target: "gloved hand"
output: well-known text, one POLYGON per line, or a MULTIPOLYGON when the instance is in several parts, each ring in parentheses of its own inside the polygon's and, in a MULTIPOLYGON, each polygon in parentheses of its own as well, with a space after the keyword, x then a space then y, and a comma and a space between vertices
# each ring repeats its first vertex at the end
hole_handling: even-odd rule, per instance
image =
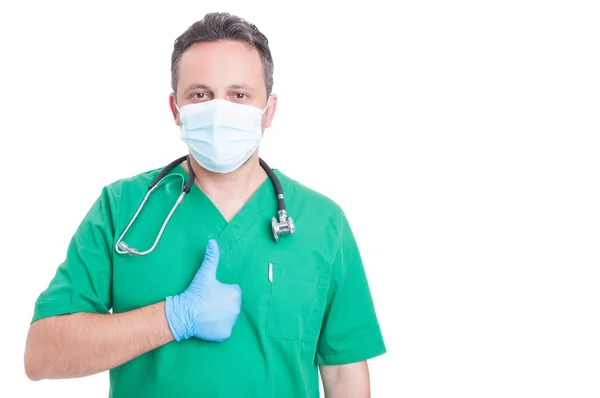
POLYGON ((219 258, 219 249, 215 240, 209 240, 204 260, 189 286, 182 294, 166 297, 166 315, 170 329, 177 341, 194 337, 208 341, 221 342, 230 337, 231 333, 241 309, 241 288, 237 285, 224 284, 216 280, 216 275, 219 258))

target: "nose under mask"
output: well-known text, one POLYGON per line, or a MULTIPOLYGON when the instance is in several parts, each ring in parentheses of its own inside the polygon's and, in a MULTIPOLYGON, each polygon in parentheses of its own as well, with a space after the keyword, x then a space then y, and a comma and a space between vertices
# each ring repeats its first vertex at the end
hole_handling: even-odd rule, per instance
POLYGON ((179 117, 181 124, 181 138, 187 145, 194 159, 205 169, 219 173, 229 173, 239 168, 252 156, 259 146, 262 139, 262 116, 270 104, 270 97, 269 101, 264 109, 220 99, 186 105, 179 109, 179 117))

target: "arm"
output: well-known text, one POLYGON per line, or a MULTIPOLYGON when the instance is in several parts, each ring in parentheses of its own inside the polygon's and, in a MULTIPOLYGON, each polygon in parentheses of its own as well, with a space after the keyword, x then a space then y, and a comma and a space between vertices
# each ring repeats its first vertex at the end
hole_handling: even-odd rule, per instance
POLYGON ((357 245, 346 217, 342 213, 339 218, 338 231, 340 238, 340 244, 332 266, 332 276, 328 296, 328 301, 318 342, 316 360, 319 365, 326 398, 346 397, 351 398, 370 398, 370 380, 367 360, 383 354, 386 350, 366 275, 357 245))
POLYGON ((25 352, 25 372, 31 380, 80 377, 90 375, 113 368, 149 351, 168 343, 174 339, 165 316, 165 302, 156 304, 120 314, 104 314, 80 313, 50 317, 34 322, 31 326, 28 334, 25 352))
POLYGON ((334 366, 320 365, 320 370, 325 394, 325 398, 370 398, 370 384, 368 366, 366 361, 362 361, 345 365, 334 366))
POLYGON ((34 322, 30 328, 25 351, 25 372, 30 379, 82 377, 111 369, 169 342, 194 337, 209 341, 221 342, 229 337, 235 324, 241 308, 241 291, 238 285, 229 285, 217 282, 216 275, 219 258, 219 249, 215 240, 208 243, 204 260, 187 289, 179 295, 166 297, 166 301, 124 313, 114 314, 80 313, 48 317, 34 322))

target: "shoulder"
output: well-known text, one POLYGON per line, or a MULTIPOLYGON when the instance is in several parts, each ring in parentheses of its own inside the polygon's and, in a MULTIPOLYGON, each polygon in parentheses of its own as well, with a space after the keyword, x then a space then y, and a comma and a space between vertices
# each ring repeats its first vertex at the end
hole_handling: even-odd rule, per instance
POLYGON ((277 169, 275 171, 280 180, 285 197, 291 196, 295 196, 316 205, 322 207, 324 211, 335 213, 341 211, 340 205, 334 200, 328 196, 283 173, 281 170, 277 169))
POLYGON ((319 224, 328 229, 338 230, 346 223, 346 216, 340 204, 330 197, 306 185, 276 169, 275 172, 280 179, 288 212, 296 221, 299 216, 310 220, 312 225, 319 224))
MULTIPOLYGON (((102 187, 102 191, 97 202, 101 204, 99 212, 104 214, 104 217, 110 217, 114 226, 119 228, 123 227, 122 223, 130 220, 130 219, 137 210, 149 190, 150 185, 160 173, 164 166, 153 168, 153 169, 142 171, 129 176, 124 176, 107 184, 102 187)), ((154 201, 163 196, 159 193, 158 196, 153 196, 154 201)), ((161 190, 164 196, 164 190, 161 190)), ((99 208, 96 208, 97 213, 99 208)))
POLYGON ((274 170, 280 179, 288 213, 294 221, 296 232, 293 242, 298 249, 297 256, 310 262, 305 253, 306 248, 310 248, 308 255, 317 256, 311 261, 318 262, 323 262, 329 265, 334 266, 336 258, 342 260, 346 263, 352 263, 358 254, 358 246, 346 214, 341 205, 334 199, 286 175, 278 170, 274 170))
POLYGON ((104 191, 113 197, 118 198, 125 194, 125 195, 133 192, 143 191, 147 191, 150 185, 160 172, 164 166, 140 172, 137 174, 123 177, 112 182, 104 186, 104 191))

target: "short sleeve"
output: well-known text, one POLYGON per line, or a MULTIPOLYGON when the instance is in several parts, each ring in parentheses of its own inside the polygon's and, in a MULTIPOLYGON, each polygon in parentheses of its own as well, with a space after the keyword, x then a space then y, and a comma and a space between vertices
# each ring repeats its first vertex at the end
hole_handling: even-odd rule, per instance
POLYGON ((340 365, 363 361, 385 353, 386 349, 375 310, 374 304, 358 247, 346 216, 342 211, 338 222, 339 234, 339 248, 333 265, 332 280, 328 297, 328 302, 318 343, 316 360, 318 364, 329 365, 340 365))
POLYGON ((79 312, 108 313, 112 307, 111 298, 112 264, 112 254, 111 247, 114 235, 113 220, 114 209, 113 200, 108 188, 104 188, 101 195, 94 203, 78 227, 68 246, 66 257, 59 266, 53 278, 47 287, 36 300, 32 322, 48 317, 79 312))

